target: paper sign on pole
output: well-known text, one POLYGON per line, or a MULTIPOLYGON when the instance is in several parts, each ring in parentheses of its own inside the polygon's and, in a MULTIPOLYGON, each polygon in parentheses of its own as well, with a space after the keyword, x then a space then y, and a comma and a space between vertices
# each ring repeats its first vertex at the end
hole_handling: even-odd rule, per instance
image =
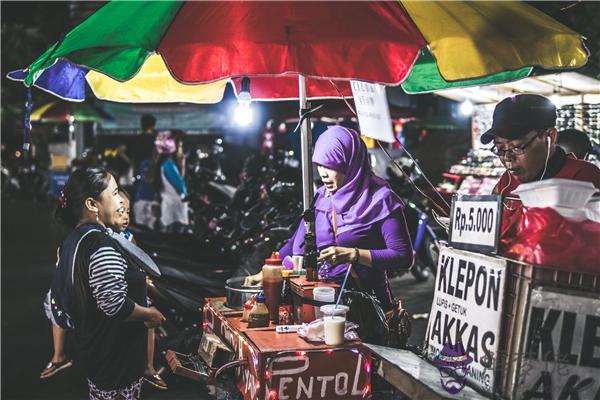
POLYGON ((462 365, 462 375, 466 381, 488 393, 492 393, 494 389, 494 367, 498 351, 503 297, 506 278, 506 261, 498 258, 449 248, 443 248, 439 257, 433 302, 427 328, 426 345, 427 357, 435 363, 446 346, 461 343, 469 362, 462 365))
POLYGON ((395 141, 387 99, 384 85, 369 83, 358 81, 351 81, 351 85, 357 113, 360 126, 361 134, 371 138, 389 143, 393 143, 395 141))

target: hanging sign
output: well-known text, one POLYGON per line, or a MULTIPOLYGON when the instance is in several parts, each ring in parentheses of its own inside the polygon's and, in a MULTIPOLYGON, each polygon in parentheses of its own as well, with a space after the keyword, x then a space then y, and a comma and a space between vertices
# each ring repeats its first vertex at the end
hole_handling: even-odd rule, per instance
POLYGON ((449 382, 442 380, 445 389, 452 393, 457 393, 463 388, 465 383, 469 383, 491 394, 494 389, 495 366, 498 352, 503 300, 507 269, 505 260, 494 257, 443 247, 439 257, 434 296, 426 334, 426 355, 440 370, 442 378, 449 377, 449 382))
POLYGON ((519 356, 520 362, 517 386, 517 399, 545 399, 549 400, 566 399, 600 399, 600 300, 597 294, 585 295, 566 292, 562 293, 555 289, 540 288, 532 290, 523 349, 519 356))
POLYGON ((471 195, 459 195, 453 197, 451 209, 449 240, 449 244, 454 248, 494 254, 498 252, 499 241, 501 225, 502 205, 501 196, 495 195, 469 196, 471 195))
POLYGON ((390 114, 384 85, 370 83, 359 81, 351 81, 351 85, 358 118, 362 135, 378 140, 389 143, 395 142, 395 137, 393 132, 390 114))

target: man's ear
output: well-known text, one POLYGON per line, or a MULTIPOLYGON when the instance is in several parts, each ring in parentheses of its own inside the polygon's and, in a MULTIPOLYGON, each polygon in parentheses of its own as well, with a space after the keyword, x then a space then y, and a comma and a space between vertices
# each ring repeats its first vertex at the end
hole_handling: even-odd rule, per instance
POLYGON ((556 145, 558 137, 558 132, 556 128, 550 128, 547 130, 547 134, 548 136, 551 140, 551 145, 556 145))
POLYGON ((84 203, 84 207, 89 211, 95 214, 99 212, 98 206, 97 205, 97 201, 90 197, 89 197, 85 199, 84 203))

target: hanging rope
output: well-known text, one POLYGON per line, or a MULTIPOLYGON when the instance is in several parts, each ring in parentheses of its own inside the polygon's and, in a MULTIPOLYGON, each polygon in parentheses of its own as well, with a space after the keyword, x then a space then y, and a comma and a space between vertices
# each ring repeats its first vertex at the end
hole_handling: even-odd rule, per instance
MULTIPOLYGON (((35 83, 34 80, 31 85, 27 87, 27 100, 25 105, 24 128, 24 140, 22 148, 26 154, 30 149, 31 143, 31 119, 30 117, 33 105, 32 99, 31 88, 35 83)), ((62 43, 65 37, 65 34, 62 34, 59 40, 55 44, 52 50, 44 60, 41 66, 44 66, 47 62, 54 54, 55 52, 62 43)))

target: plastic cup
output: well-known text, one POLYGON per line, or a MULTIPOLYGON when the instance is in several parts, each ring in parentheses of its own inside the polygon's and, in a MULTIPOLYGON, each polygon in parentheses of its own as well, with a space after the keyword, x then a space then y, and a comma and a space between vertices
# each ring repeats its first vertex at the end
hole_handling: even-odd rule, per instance
MULTIPOLYGON (((332 287, 322 286, 320 287, 315 287, 313 290, 313 299, 317 301, 329 303, 335 303, 335 289, 332 287)), ((315 319, 321 318, 323 315, 318 307, 315 306, 315 319)))
POLYGON ((293 259, 294 269, 296 271, 302 269, 303 265, 303 256, 293 256, 292 259, 293 259))
POLYGON ((325 344, 330 345, 340 345, 344 343, 345 339, 344 335, 345 331, 346 313, 350 310, 348 306, 341 305, 335 306, 335 304, 321 306, 320 310, 323 315, 324 327, 324 336, 325 344))

